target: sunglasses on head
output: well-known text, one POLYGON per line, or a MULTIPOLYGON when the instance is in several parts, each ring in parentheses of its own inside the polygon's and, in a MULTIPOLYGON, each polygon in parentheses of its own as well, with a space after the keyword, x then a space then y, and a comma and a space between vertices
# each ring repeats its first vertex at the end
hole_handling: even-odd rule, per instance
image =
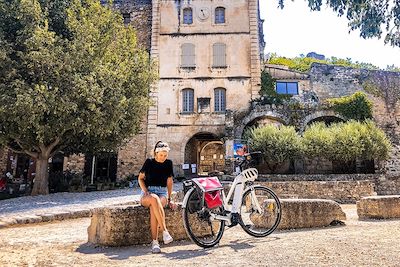
POLYGON ((168 147, 168 145, 163 143, 160 143, 156 145, 156 148, 159 148, 168 147))

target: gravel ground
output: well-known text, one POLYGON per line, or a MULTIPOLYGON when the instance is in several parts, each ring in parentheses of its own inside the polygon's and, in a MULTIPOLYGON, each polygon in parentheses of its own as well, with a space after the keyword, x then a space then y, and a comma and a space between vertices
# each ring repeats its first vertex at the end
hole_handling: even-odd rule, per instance
MULTIPOLYGON (((27 196, 3 200, 0 200, 0 228, 16 224, 35 223, 45 221, 61 220, 82 217, 89 217, 91 209, 112 205, 116 205, 139 202, 140 196, 140 188, 136 187, 132 189, 122 189, 106 191, 101 191, 78 193, 68 193, 68 192, 45 195, 33 196, 27 196)), ((174 191, 182 190, 182 183, 174 183, 174 191)))
POLYGON ((67 211, 77 209, 91 208, 122 203, 132 201, 139 200, 140 188, 135 188, 133 189, 124 189, 105 191, 101 191, 77 193, 71 193, 65 192, 46 195, 31 196, 27 196, 3 200, 0 201, 0 217, 7 217, 27 215, 33 215, 39 213, 48 212, 67 211))
POLYGON ((109 247, 97 247, 87 243, 87 228, 90 223, 90 218, 84 218, 53 223, 44 223, 11 227, 0 229, 0 266, 8 267, 23 266, 86 266, 90 267, 109 266, 253 266, 399 266, 400 260, 400 220, 370 221, 358 221, 355 205, 342 205, 343 210, 347 213, 346 226, 339 226, 315 229, 284 231, 277 232, 268 237, 259 239, 248 236, 238 227, 227 229, 219 246, 209 249, 202 249, 188 241, 173 242, 172 245, 162 246, 162 253, 157 255, 151 255, 149 246, 135 246, 115 248, 109 247))

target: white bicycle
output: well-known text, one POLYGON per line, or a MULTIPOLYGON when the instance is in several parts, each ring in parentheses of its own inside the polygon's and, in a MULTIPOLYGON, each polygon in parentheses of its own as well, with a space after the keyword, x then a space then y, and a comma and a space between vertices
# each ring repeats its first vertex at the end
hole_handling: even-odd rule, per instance
POLYGON ((258 177, 258 171, 254 168, 248 168, 252 160, 252 156, 261 152, 253 152, 237 159, 239 166, 242 171, 237 175, 229 189, 228 195, 225 196, 224 189, 216 177, 208 178, 197 178, 184 181, 184 188, 185 194, 182 206, 184 226, 189 238, 195 243, 201 247, 206 248, 215 246, 221 239, 226 225, 230 227, 240 224, 244 231, 255 237, 264 237, 272 233, 279 225, 281 218, 281 204, 278 197, 271 189, 264 186, 253 184, 258 177))

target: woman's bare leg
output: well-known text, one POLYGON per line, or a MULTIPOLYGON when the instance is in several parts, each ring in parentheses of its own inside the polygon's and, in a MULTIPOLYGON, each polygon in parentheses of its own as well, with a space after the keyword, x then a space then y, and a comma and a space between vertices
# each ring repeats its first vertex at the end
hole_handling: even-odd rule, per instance
MULTIPOLYGON (((164 209, 163 208, 163 204, 158 196, 154 194, 151 194, 151 195, 143 197, 141 201, 141 204, 146 207, 148 207, 151 209, 150 214, 154 213, 153 214, 156 219, 157 223, 160 227, 162 231, 166 230, 165 217, 164 209)), ((165 198, 162 197, 163 201, 164 202, 165 202, 165 198)))
POLYGON ((151 234, 152 240, 158 240, 158 224, 157 220, 155 216, 152 208, 150 208, 150 218, 151 234))

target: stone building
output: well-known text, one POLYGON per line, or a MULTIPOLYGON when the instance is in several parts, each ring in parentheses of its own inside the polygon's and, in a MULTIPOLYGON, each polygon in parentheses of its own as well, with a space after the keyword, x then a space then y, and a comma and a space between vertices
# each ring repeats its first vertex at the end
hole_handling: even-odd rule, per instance
MULTIPOLYGON (((262 28, 263 21, 260 17, 258 0, 115 0, 114 6, 123 16, 125 25, 136 28, 140 45, 145 48, 158 65, 159 79, 151 88, 150 96, 153 104, 143 120, 141 132, 120 149, 117 154, 96 155, 94 166, 92 155, 76 155, 66 158, 61 155, 53 161, 60 170, 70 170, 91 175, 93 166, 97 176, 108 176, 114 179, 121 179, 137 174, 146 157, 150 156, 157 140, 167 141, 171 147, 170 158, 174 161, 176 174, 185 176, 225 170, 225 155, 232 155, 235 141, 242 139, 246 127, 271 123, 278 124, 295 125, 300 132, 314 120, 339 121, 345 119, 333 112, 318 109, 318 104, 327 98, 349 95, 357 91, 365 91, 374 103, 374 119, 390 136, 395 146, 392 156, 385 166, 387 171, 396 173, 400 171, 399 149, 400 113, 398 105, 400 81, 400 73, 363 70, 314 63, 309 73, 293 72, 282 66, 266 65, 266 69, 277 79, 277 91, 291 94, 304 108, 296 108, 262 104, 259 100, 261 62, 265 44, 262 28)), ((16 157, 5 152, 0 153, 0 167, 3 172, 17 166, 16 157)), ((322 169, 302 170, 306 172, 323 172, 330 167, 318 162, 322 169)), ((25 159, 24 164, 33 164, 25 159)))
MULTIPOLYGON (((390 139, 394 147, 389 160, 384 163, 382 171, 392 174, 400 174, 399 150, 400 136, 400 114, 399 105, 400 73, 376 70, 356 69, 347 67, 314 63, 308 73, 302 73, 290 70, 284 66, 265 64, 264 69, 276 79, 276 88, 277 92, 292 94, 292 99, 295 105, 280 106, 264 104, 260 101, 253 101, 250 109, 245 112, 232 112, 227 118, 227 139, 240 139, 246 127, 262 123, 275 123, 295 126, 299 132, 303 132, 306 126, 315 121, 335 122, 346 120, 340 114, 321 108, 321 103, 328 99, 350 95, 358 91, 364 92, 373 103, 373 117, 378 126, 384 130, 390 139)), ((331 162, 310 162, 304 166, 300 172, 311 173, 318 173, 331 172, 333 167, 331 162)))
POLYGON ((170 155, 175 164, 177 175, 206 172, 224 169, 225 149, 223 139, 225 135, 225 119, 228 110, 244 111, 249 108, 251 100, 258 97, 260 86, 261 57, 263 53, 265 44, 263 39, 262 22, 260 18, 258 0, 200 0, 196 1, 184 0, 116 0, 113 6, 122 13, 125 25, 135 27, 141 45, 147 49, 159 68, 159 80, 151 89, 150 96, 154 104, 148 111, 148 117, 143 119, 142 131, 119 150, 117 155, 97 155, 96 164, 92 165, 93 156, 75 155, 64 159, 61 169, 84 173, 89 176, 94 166, 96 173, 106 173, 114 177, 123 178, 137 173, 146 157, 151 155, 153 147, 157 140, 163 140, 169 143, 172 149, 170 155))
POLYGON ((257 0, 220 0, 214 1, 208 0, 190 1, 183 0, 179 1, 153 1, 153 11, 151 57, 159 64, 159 81, 152 89, 151 96, 155 105, 150 108, 148 116, 147 140, 148 156, 157 140, 166 140, 171 146, 170 158, 174 161, 177 173, 203 173, 224 169, 225 150, 222 139, 225 135, 225 119, 227 110, 247 110, 251 100, 257 97, 260 89, 260 56, 263 50, 262 29, 257 0))

